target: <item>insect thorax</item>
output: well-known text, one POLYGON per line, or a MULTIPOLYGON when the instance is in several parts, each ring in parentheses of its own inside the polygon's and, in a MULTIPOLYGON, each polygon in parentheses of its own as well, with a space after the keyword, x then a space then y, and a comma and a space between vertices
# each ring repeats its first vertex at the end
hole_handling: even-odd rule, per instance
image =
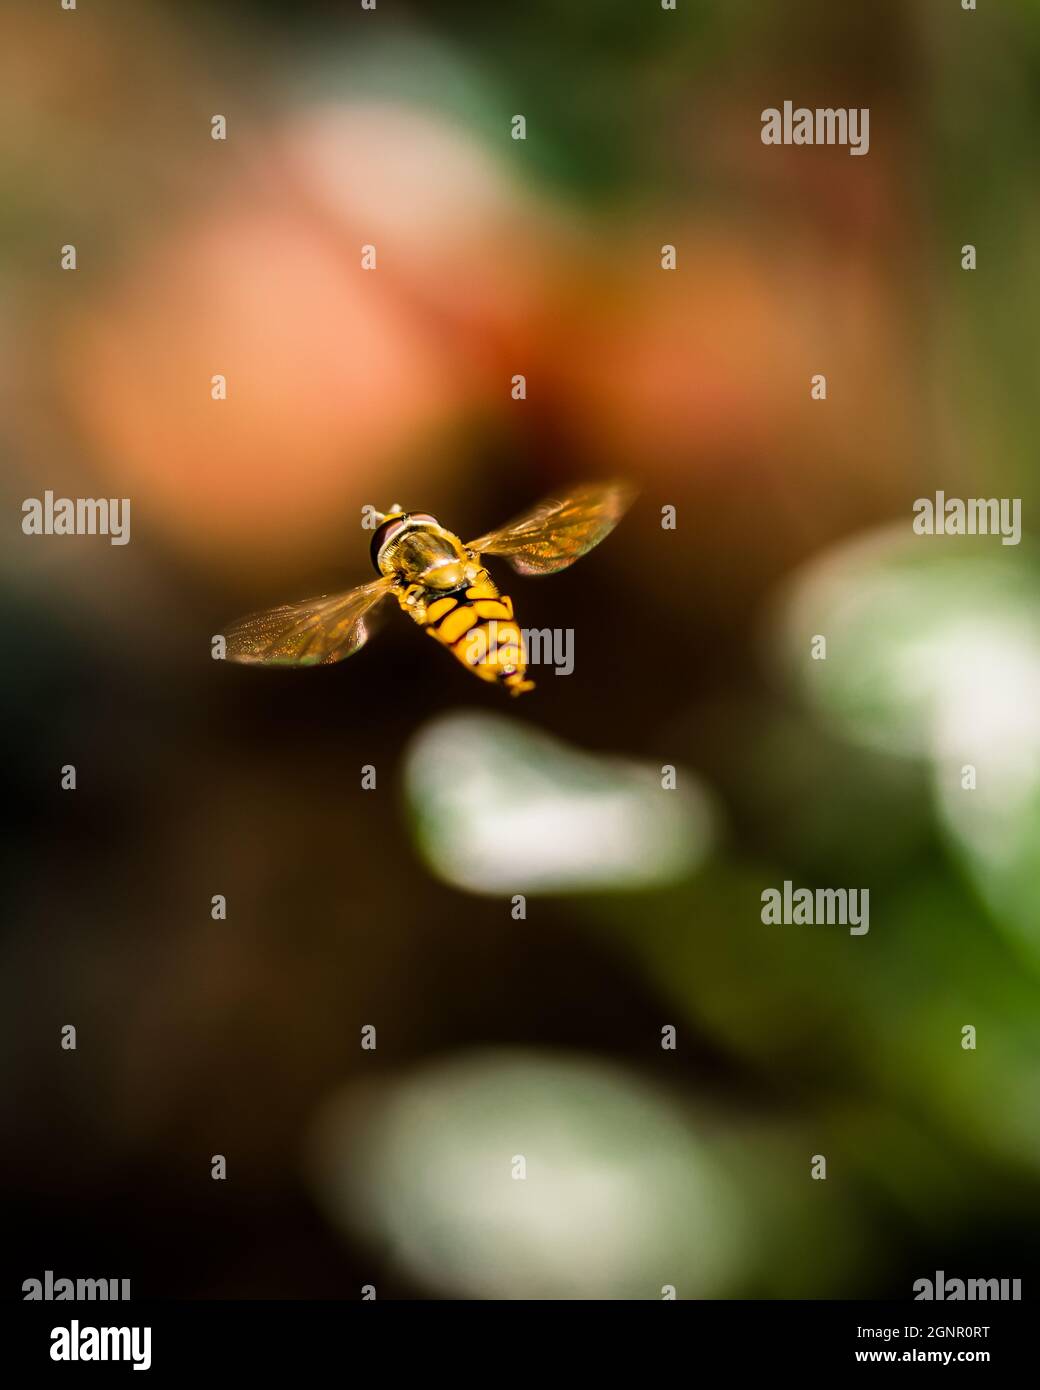
POLYGON ((418 585, 434 593, 447 593, 463 588, 476 568, 458 537, 441 526, 432 518, 405 516, 388 519, 373 538, 373 558, 378 571, 403 586, 418 585))

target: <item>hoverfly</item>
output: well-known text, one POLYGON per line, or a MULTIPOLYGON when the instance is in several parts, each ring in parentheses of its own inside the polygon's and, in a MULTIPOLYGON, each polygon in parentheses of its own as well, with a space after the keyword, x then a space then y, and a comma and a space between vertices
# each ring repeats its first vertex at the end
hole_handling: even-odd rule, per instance
POLYGON ((341 661, 358 651, 375 631, 381 601, 394 595, 400 608, 480 679, 505 687, 514 697, 534 688, 527 677, 521 632, 514 619, 512 599, 499 591, 481 560, 484 554, 502 556, 522 575, 551 574, 565 569, 604 539, 619 521, 635 495, 626 483, 582 485, 561 498, 546 498, 505 525, 466 544, 427 513, 407 512, 398 505, 379 515, 371 544, 371 559, 380 578, 340 593, 277 607, 235 622, 226 634, 226 657, 242 663, 305 666, 341 661))

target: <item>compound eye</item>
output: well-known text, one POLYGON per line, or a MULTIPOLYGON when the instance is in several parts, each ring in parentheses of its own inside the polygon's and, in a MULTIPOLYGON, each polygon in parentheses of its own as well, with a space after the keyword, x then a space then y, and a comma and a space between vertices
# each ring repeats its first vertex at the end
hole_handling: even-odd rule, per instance
POLYGON ((380 573, 378 561, 379 554, 383 548, 400 530, 404 524, 405 518, 401 516, 397 516, 383 522, 373 534, 370 550, 372 562, 376 572, 380 573))

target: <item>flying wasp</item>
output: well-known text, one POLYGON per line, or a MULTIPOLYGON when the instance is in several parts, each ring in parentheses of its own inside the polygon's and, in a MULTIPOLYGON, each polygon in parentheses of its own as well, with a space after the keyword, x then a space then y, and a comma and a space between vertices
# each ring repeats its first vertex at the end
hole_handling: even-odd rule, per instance
POLYGON ((306 666, 340 661, 356 653, 369 639, 386 610, 381 601, 393 595, 403 611, 480 679, 506 688, 513 697, 534 688, 527 676, 521 631, 515 622, 512 599, 497 588, 481 560, 484 555, 502 556, 522 575, 553 574, 566 568, 606 538, 630 505, 635 493, 626 483, 584 485, 559 498, 546 498, 503 526, 465 544, 430 515, 396 507, 378 515, 370 552, 378 578, 343 592, 284 605, 238 620, 226 633, 226 657, 237 662, 273 665, 306 666))

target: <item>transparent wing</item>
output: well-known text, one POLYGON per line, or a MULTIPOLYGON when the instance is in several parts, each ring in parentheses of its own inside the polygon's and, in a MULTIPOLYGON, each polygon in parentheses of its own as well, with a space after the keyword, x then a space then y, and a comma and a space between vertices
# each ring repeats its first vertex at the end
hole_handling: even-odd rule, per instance
POLYGON ((551 574, 566 568, 602 541, 622 517, 636 496, 634 487, 624 482, 582 485, 560 498, 546 498, 502 527, 469 543, 469 548, 479 552, 506 557, 517 572, 527 575, 551 574))
POLYGON ((383 615, 374 611, 377 604, 390 593, 391 580, 381 578, 342 593, 319 597, 277 607, 242 619, 231 625, 225 633, 227 659, 244 663, 297 666, 307 666, 340 661, 353 654, 364 645, 383 615))

